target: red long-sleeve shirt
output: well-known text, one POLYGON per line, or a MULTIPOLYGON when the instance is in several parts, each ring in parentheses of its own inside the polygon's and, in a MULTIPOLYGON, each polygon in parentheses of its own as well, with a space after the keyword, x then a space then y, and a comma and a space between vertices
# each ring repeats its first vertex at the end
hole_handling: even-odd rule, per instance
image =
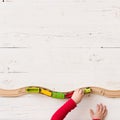
MULTIPOLYGON (((52 117, 51 120, 63 120, 69 112, 77 106, 73 99, 69 99, 68 101, 55 112, 52 117)), ((92 119, 95 120, 101 120, 99 119, 92 119)))

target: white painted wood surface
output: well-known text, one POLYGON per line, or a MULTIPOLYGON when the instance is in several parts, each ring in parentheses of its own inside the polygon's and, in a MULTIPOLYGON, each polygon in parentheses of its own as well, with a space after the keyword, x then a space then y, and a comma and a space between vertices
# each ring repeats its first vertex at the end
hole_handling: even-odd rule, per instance
MULTIPOLYGON (((0 88, 12 89, 29 85, 37 85, 60 91, 66 91, 75 89, 79 87, 88 86, 97 86, 109 89, 120 89, 120 0, 7 0, 3 3, 1 0, 0 5, 0 88)), ((8 98, 0 97, 0 120, 49 120, 52 115, 66 100, 60 100, 54 99, 41 95, 28 95, 16 98, 8 98)), ((89 108, 95 108, 96 104, 101 102, 107 105, 108 109, 108 115, 105 120, 120 120, 119 110, 120 112, 120 99, 104 98, 106 97, 92 95, 88 97, 85 97, 78 107, 67 116, 66 120, 90 120, 89 113, 89 108)))

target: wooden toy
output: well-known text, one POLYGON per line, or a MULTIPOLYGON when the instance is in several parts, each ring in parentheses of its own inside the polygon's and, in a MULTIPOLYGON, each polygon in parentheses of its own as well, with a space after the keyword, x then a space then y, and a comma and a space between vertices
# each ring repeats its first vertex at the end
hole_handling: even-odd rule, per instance
MULTIPOLYGON (((24 95, 29 94, 43 94, 50 97, 55 98, 61 99, 70 98, 72 95, 74 91, 74 90, 66 92, 63 92, 53 91, 49 89, 43 87, 37 86, 25 86, 27 87, 17 88, 19 89, 8 90, 4 89, 0 89, 0 96, 7 97, 15 97, 24 95)), ((104 88, 96 87, 82 87, 84 88, 80 88, 84 91, 84 94, 94 94, 101 95, 106 97, 115 98, 120 98, 120 90, 109 90, 104 88)))

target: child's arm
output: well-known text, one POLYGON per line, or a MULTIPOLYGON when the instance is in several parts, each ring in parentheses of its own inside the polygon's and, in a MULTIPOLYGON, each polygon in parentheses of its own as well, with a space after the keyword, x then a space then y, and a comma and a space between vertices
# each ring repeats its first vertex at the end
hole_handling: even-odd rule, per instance
POLYGON ((66 103, 57 110, 52 117, 51 120, 63 120, 68 113, 73 109, 76 107, 76 103, 71 99, 69 99, 66 103))
POLYGON ((72 98, 68 100, 65 104, 56 111, 52 117, 51 120, 63 120, 68 113, 77 106, 75 105, 77 104, 82 100, 83 96, 84 95, 82 90, 78 89, 76 90, 75 90, 74 94, 73 92, 72 98))
MULTIPOLYGON (((63 120, 70 111, 75 108, 78 103, 80 103, 80 102, 82 99, 84 95, 83 91, 79 89, 75 90, 75 91, 72 96, 71 99, 70 99, 62 106, 54 113, 51 119, 52 120, 63 120)), ((103 120, 107 113, 107 110, 105 105, 104 107, 101 103, 100 105, 97 105, 97 109, 95 113, 94 112, 91 108, 90 113, 92 120, 103 120)))

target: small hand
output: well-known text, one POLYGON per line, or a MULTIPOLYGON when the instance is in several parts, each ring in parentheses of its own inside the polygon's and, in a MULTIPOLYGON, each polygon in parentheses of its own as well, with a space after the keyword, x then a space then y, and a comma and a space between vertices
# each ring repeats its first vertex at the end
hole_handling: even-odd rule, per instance
POLYGON ((71 98, 74 100, 77 105, 82 99, 84 95, 84 92, 80 89, 76 89, 73 94, 71 98))
POLYGON ((90 110, 90 115, 92 119, 98 119, 103 120, 107 114, 107 110, 106 106, 101 104, 97 104, 97 107, 95 108, 97 108, 95 112, 91 109, 90 110))

